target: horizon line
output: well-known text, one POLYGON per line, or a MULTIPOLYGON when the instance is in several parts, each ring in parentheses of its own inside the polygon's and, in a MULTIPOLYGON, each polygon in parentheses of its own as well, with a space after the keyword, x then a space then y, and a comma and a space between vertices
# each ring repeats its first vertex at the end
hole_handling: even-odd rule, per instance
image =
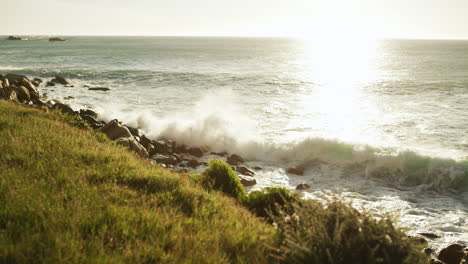
MULTIPOLYGON (((71 35, 63 34, 0 34, 0 36, 4 36, 39 37, 100 37, 172 37, 203 38, 273 38, 296 39, 314 39, 312 38, 298 36, 276 35, 185 35, 181 34, 167 35, 150 35, 152 34, 144 35, 120 34, 102 34, 104 35, 96 34, 69 34, 71 35)), ((468 38, 458 37, 451 38, 435 37, 419 37, 397 36, 387 36, 383 37, 371 37, 367 39, 380 40, 442 40, 468 40, 468 38)))

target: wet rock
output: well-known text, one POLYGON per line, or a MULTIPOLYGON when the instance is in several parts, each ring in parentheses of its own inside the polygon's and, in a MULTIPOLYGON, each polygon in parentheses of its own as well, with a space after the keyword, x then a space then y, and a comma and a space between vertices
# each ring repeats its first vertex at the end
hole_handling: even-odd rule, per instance
POLYGON ((168 155, 156 154, 151 157, 151 159, 156 161, 156 162, 160 164, 173 165, 177 164, 179 160, 176 156, 172 155, 168 155))
POLYGON ((95 118, 91 116, 87 115, 81 115, 80 113, 80 117, 89 124, 91 128, 95 129, 99 129, 103 127, 104 125, 95 118))
POLYGON ((10 86, 16 93, 18 98, 20 102, 28 102, 32 99, 31 98, 30 94, 27 88, 23 86, 17 86, 19 87, 14 86, 10 86))
POLYGON ((173 149, 174 153, 188 153, 188 150, 186 146, 184 145, 176 145, 173 149))
POLYGON ((46 87, 52 87, 57 85, 53 82, 47 82, 46 85, 46 87))
POLYGON ((9 81, 5 76, 1 76, 0 74, 0 80, 2 83, 4 88, 5 88, 9 87, 10 83, 9 85, 9 81))
POLYGON ((176 151, 173 151, 173 143, 169 141, 165 140, 160 140, 154 141, 154 140, 150 142, 154 145, 155 148, 155 152, 161 154, 169 154, 176 151))
POLYGON ((26 76, 22 75, 8 73, 7 75, 6 73, 6 78, 9 80, 10 84, 15 83, 24 78, 29 79, 26 76))
POLYGON ((10 40, 22 40, 22 38, 20 37, 13 36, 9 36, 5 39, 10 40))
POLYGON ((296 186, 296 190, 305 190, 310 188, 310 185, 302 183, 303 184, 299 184, 296 186))
POLYGON ((305 171, 304 167, 300 166, 291 166, 286 169, 286 173, 291 174, 293 174, 301 176, 304 174, 304 169, 305 171))
POLYGON ((226 162, 231 165, 236 166, 240 164, 240 163, 244 163, 244 162, 243 158, 236 154, 233 154, 228 157, 226 162))
POLYGON ((72 86, 74 85, 72 81, 69 79, 62 76, 54 76, 56 77, 49 82, 58 84, 67 85, 72 85, 72 86))
POLYGON ((435 250, 431 248, 428 247, 423 249, 423 253, 427 256, 431 256, 431 255, 435 254, 435 250))
POLYGON ((40 84, 44 81, 43 80, 38 78, 34 78, 33 81, 40 84))
POLYGON ((457 244, 453 244, 441 250, 437 258, 447 264, 460 264, 464 256, 464 247, 461 245, 457 244))
POLYGON ((147 158, 148 156, 146 149, 133 138, 131 137, 126 137, 124 138, 119 138, 116 140, 116 144, 119 145, 126 147, 127 149, 136 153, 141 157, 143 158, 147 158))
POLYGON ((50 108, 54 109, 58 109, 60 111, 65 114, 74 114, 74 110, 69 106, 65 104, 59 102, 55 102, 55 104, 50 108))
POLYGON ((194 159, 190 159, 187 163, 187 166, 192 168, 196 168, 200 166, 201 164, 198 160, 194 159))
POLYGON ((245 166, 238 166, 235 170, 243 175, 250 176, 254 176, 255 173, 249 169, 245 166))
POLYGON ((122 138, 133 137, 128 128, 124 126, 117 120, 112 120, 107 124, 103 127, 101 128, 101 132, 107 135, 108 138, 112 140, 117 140, 115 139, 122 138))
POLYGON ((203 152, 200 148, 196 147, 195 147, 188 149, 188 151, 187 152, 192 155, 199 158, 203 156, 203 152))
POLYGON ((65 99, 63 100, 67 100, 74 99, 74 97, 72 96, 68 96, 63 98, 65 99))
POLYGON ((210 154, 224 157, 225 156, 229 155, 228 154, 227 152, 211 152, 210 154))
POLYGON ((98 115, 97 113, 89 109, 80 109, 79 114, 80 112, 80 116, 90 116, 96 119, 97 119, 98 115))
POLYGON ((441 238, 441 237, 433 233, 428 233, 422 232, 424 233, 418 233, 419 235, 432 239, 436 239, 441 238))
POLYGON ((252 186, 256 184, 257 183, 255 178, 254 177, 240 176, 239 175, 240 182, 245 186, 252 186))
POLYGON ((103 87, 92 87, 88 88, 88 90, 95 91, 109 91, 110 89, 111 88, 103 87))
POLYGON ((50 43, 51 42, 55 42, 60 41, 58 42, 65 41, 66 41, 66 39, 58 37, 51 37, 53 38, 49 38, 50 43))
POLYGON ((253 169, 259 171, 257 170, 262 170, 262 168, 258 166, 254 166, 256 167, 253 167, 253 169))

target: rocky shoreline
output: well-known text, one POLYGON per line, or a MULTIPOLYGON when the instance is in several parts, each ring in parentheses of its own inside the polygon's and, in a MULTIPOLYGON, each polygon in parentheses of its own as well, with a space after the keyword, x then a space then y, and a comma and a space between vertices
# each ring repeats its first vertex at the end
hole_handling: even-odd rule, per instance
MULTIPOLYGON (((0 99, 8 100, 29 107, 33 107, 45 111, 55 110, 70 115, 78 120, 86 123, 90 128, 100 131, 117 144, 126 148, 152 163, 182 173, 206 168, 208 164, 203 158, 219 159, 228 163, 237 174, 243 186, 252 186, 256 184, 255 171, 263 169, 259 167, 249 168, 242 157, 236 154, 224 152, 213 152, 206 148, 198 146, 187 146, 166 138, 150 139, 140 129, 126 125, 116 119, 106 122, 99 118, 98 114, 90 109, 84 109, 74 110, 69 106, 57 100, 47 100, 45 96, 41 95, 39 89, 41 85, 50 86, 63 86, 74 87, 73 81, 62 76, 58 76, 46 82, 38 78, 30 79, 26 76, 15 74, 8 74, 4 76, 0 75, 0 99)), ((425 248, 424 253, 431 258, 430 263, 438 263, 455 264, 468 263, 468 248, 464 245, 454 244, 442 249, 438 254, 432 248, 425 248)), ((305 167, 293 166, 285 169, 288 174, 303 175, 305 167)), ((416 238, 427 245, 426 237, 430 239, 432 234, 428 233, 416 238)), ((295 189, 302 190, 310 188, 308 184, 299 184, 295 189)), ((106 91, 110 88, 98 87, 94 90, 106 91)), ((88 85, 86 88, 91 89, 88 85)))

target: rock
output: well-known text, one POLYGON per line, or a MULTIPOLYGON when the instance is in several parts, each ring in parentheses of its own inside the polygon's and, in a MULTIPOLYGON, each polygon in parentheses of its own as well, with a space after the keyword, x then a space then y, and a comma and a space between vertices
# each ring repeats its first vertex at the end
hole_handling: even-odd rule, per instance
POLYGON ((53 38, 49 38, 50 43, 51 42, 62 41, 66 41, 66 39, 58 37, 51 37, 53 38))
POLYGON ((97 113, 89 109, 80 109, 79 113, 81 117, 82 116, 90 116, 96 119, 97 119, 98 115, 97 113))
POLYGON ((464 247, 461 245, 457 244, 453 244, 441 250, 437 258, 447 264, 460 264, 464 256, 464 247))
POLYGON ((427 247, 428 248, 424 248, 423 251, 424 254, 429 257, 430 256, 435 253, 434 249, 427 247))
POLYGON ((169 141, 165 140, 158 140, 156 141, 154 140, 150 142, 154 145, 155 148, 155 152, 161 154, 169 154, 174 152, 173 149, 173 143, 169 141))
POLYGON ((310 185, 302 183, 303 184, 300 184, 296 186, 296 190, 305 190, 310 188, 310 185))
POLYGON ((211 152, 210 154, 219 156, 223 156, 223 157, 229 154, 226 152, 211 152))
POLYGON ((121 137, 116 140, 116 144, 126 147, 127 149, 136 153, 142 158, 147 158, 148 156, 146 149, 133 138, 131 137, 121 137))
POLYGON ((150 143, 150 145, 149 143, 147 147, 146 145, 146 148, 150 156, 154 155, 155 153, 156 155, 156 150, 153 144, 150 143))
POLYGON ((74 110, 69 106, 65 104, 59 102, 55 102, 55 104, 50 108, 55 109, 57 109, 61 111, 62 113, 67 114, 74 114, 74 110))
POLYGON ((238 155, 234 154, 232 154, 232 155, 228 157, 226 162, 231 165, 236 166, 241 163, 245 163, 244 162, 243 158, 238 155))
POLYGON ((426 246, 427 244, 428 246, 428 244, 427 240, 423 237, 419 236, 409 236, 408 238, 415 243, 426 246))
POLYGON ((107 135, 108 139, 115 140, 119 138, 129 138, 127 137, 133 138, 133 136, 130 132, 127 127, 123 126, 121 123, 114 119, 101 128, 101 132, 107 135))
POLYGON ((262 170, 262 168, 258 166, 253 167, 254 170, 262 170))
POLYGON ((131 127, 130 126, 126 126, 127 128, 134 137, 141 137, 142 134, 143 136, 143 134, 140 129, 131 127))
POLYGON ((254 176, 255 173, 249 169, 245 166, 238 166, 235 170, 243 175, 250 176, 254 176))
POLYGON ((189 149, 188 148, 188 153, 194 156, 199 158, 203 156, 203 152, 200 148, 196 147, 194 147, 189 149))
POLYGON ((304 169, 305 171, 304 167, 300 166, 291 166, 286 169, 286 173, 291 174, 293 174, 301 176, 304 174, 304 169))
POLYGON ((47 82, 46 85, 46 87, 52 87, 57 85, 53 82, 47 82))
POLYGON ((95 118, 89 115, 81 115, 80 113, 80 117, 89 124, 91 128, 95 129, 99 129, 103 127, 104 125, 95 118))
POLYGON ((152 155, 151 159, 155 160, 157 163, 169 165, 174 165, 178 163, 179 159, 176 158, 178 157, 171 155, 167 155, 157 154, 153 156, 152 155))
POLYGON ((20 102, 28 102, 31 100, 31 96, 27 88, 23 86, 17 86, 19 87, 13 86, 10 87, 15 91, 20 102))
POLYGON ((69 79, 62 76, 54 76, 56 77, 49 82, 54 83, 56 83, 64 85, 72 85, 72 86, 74 85, 72 81, 69 79))
POLYGON ((10 40, 22 40, 22 38, 21 37, 9 36, 5 39, 10 40))
POLYGON ((252 186, 256 184, 257 183, 255 178, 251 177, 239 176, 240 182, 245 186, 252 186))
POLYGON ((424 233, 418 233, 419 235, 432 239, 436 239, 441 237, 433 233, 426 233, 422 232, 424 233))
POLYGON ((437 259, 432 258, 430 261, 430 264, 447 264, 437 259))
POLYGON ((140 143, 146 148, 148 148, 151 143, 151 140, 150 139, 145 136, 147 135, 142 134, 144 135, 140 136, 140 143))
POLYGON ((9 80, 5 77, 0 75, 0 79, 2 82, 4 88, 5 88, 9 87, 10 83, 9 85, 9 80))
POLYGON ((72 96, 68 96, 63 98, 65 99, 63 100, 67 100, 74 99, 74 97, 72 96))
POLYGON ((111 88, 103 87, 92 87, 88 88, 88 90, 99 91, 109 91, 110 89, 111 88))
POLYGON ((39 87, 40 85, 41 84, 35 81, 31 81, 31 82, 35 87, 39 87))
POLYGON ((42 80, 38 78, 34 78, 33 81, 40 84, 43 82, 42 80))
POLYGON ((22 75, 14 74, 10 74, 10 73, 6 75, 6 78, 9 80, 10 84, 13 83, 15 83, 19 81, 23 78, 29 79, 26 76, 22 75))
POLYGON ((201 165, 201 164, 198 160, 194 159, 192 159, 188 161, 187 164, 188 167, 195 168, 201 165))
POLYGON ((174 153, 187 153, 188 151, 185 145, 178 145, 173 148, 174 153))

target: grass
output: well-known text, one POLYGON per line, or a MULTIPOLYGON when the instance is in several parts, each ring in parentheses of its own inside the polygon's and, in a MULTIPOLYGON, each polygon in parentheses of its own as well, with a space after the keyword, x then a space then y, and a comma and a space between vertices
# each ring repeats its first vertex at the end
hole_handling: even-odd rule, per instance
POLYGON ((105 139, 102 134, 70 126, 59 113, 41 111, 18 106, 0 99, 0 263, 253 263, 267 263, 267 246, 273 240, 273 228, 250 213, 233 199, 216 192, 210 192, 193 182, 188 175, 180 175, 150 164, 105 139))
POLYGON ((247 194, 230 166, 220 161, 212 161, 209 168, 201 175, 176 174, 139 158, 70 116, 19 106, 0 99, 0 263, 338 263, 422 263, 426 260, 420 252, 421 247, 409 239, 387 219, 378 219, 335 201, 325 207, 317 201, 304 201, 284 188, 269 188, 247 194))

